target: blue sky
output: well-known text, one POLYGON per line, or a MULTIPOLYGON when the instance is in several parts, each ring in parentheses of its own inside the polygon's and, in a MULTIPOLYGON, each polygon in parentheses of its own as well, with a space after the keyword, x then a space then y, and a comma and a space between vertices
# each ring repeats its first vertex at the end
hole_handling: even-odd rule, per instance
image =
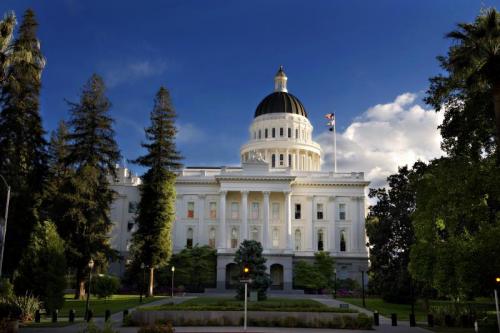
POLYGON ((414 104, 419 104, 428 84, 428 78, 440 72, 435 56, 445 53, 450 43, 442 37, 459 22, 473 20, 482 6, 492 6, 494 1, 453 0, 377 1, 295 1, 291 0, 233 1, 198 0, 154 1, 51 0, 47 1, 1 0, 0 11, 15 10, 19 18, 27 7, 32 7, 37 15, 42 50, 47 59, 41 99, 44 125, 48 131, 54 129, 59 119, 68 119, 68 108, 64 99, 76 101, 82 86, 93 72, 102 74, 108 86, 108 94, 113 104, 112 115, 116 120, 117 139, 124 158, 133 159, 142 153, 139 142, 144 139, 143 128, 148 125, 153 98, 160 85, 164 85, 171 91, 181 130, 178 146, 185 158, 185 165, 207 165, 238 164, 239 148, 248 138, 248 130, 256 105, 273 89, 273 77, 279 65, 284 65, 288 78, 289 91, 300 98, 306 108, 317 136, 324 131, 323 113, 336 111, 339 132, 345 131, 369 109, 379 104, 390 103, 403 93, 409 92, 417 95, 414 104))

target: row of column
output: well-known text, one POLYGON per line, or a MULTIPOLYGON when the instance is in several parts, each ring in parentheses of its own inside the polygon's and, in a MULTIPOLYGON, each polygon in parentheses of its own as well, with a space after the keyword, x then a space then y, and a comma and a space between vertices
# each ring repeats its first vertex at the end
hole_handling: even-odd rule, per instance
MULTIPOLYGON (((320 158, 316 155, 305 150, 291 149, 280 150, 276 149, 265 149, 264 152, 264 158, 271 166, 272 160, 272 155, 275 154, 275 167, 289 167, 293 170, 316 171, 320 170, 320 158), (280 164, 280 154, 284 154, 284 165, 282 166, 280 164), (290 153, 292 155, 291 164, 289 162, 289 157, 290 153)), ((245 159, 248 159, 249 153, 244 154, 245 159)))
MULTIPOLYGON (((354 197, 352 201, 357 201, 357 209, 354 210, 355 214, 354 219, 356 222, 351 224, 349 247, 355 249, 360 249, 364 246, 363 241, 359 235, 364 233, 364 210, 363 201, 364 197, 354 197)), ((226 199, 227 191, 220 191, 219 211, 220 225, 218 239, 218 247, 222 249, 226 249, 230 247, 228 243, 226 216, 226 199)), ((293 250, 292 213, 291 192, 283 192, 285 196, 284 206, 286 231, 286 250, 293 250)), ((269 227, 270 223, 270 191, 263 191, 263 247, 267 249, 271 248, 269 227)), ((205 220, 205 195, 199 195, 198 209, 199 223, 199 240, 201 244, 208 244, 208 234, 209 234, 205 220)), ((310 251, 314 251, 314 233, 312 220, 315 220, 315 213, 313 200, 313 196, 309 196, 307 200, 311 214, 311 223, 305 223, 305 235, 308 235, 304 242, 305 250, 310 251)), ((241 191, 242 223, 241 224, 243 239, 249 239, 248 216, 248 197, 249 191, 241 191)), ((335 248, 338 241, 334 230, 329 235, 325 234, 329 239, 330 248, 335 248)), ((335 197, 331 196, 329 201, 330 207, 327 209, 335 216, 336 211, 335 204, 335 197)))
MULTIPOLYGON (((227 191, 220 191, 220 198, 219 211, 220 221, 219 242, 218 247, 222 249, 228 248, 227 228, 226 219, 226 199, 227 191)), ((263 194, 263 247, 266 249, 271 247, 269 236, 270 204, 270 191, 264 191, 263 194)), ((292 241, 291 206, 291 192, 283 192, 285 196, 285 212, 286 234, 286 249, 291 250, 293 246, 292 241)), ((248 230, 248 195, 249 191, 241 191, 242 221, 242 229, 243 239, 249 239, 248 230)))

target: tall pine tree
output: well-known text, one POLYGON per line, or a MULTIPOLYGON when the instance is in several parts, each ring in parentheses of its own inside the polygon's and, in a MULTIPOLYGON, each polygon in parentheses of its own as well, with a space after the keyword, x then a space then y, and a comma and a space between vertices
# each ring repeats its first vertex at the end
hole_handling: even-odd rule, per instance
POLYGON ((11 48, 12 56, 15 61, 10 62, 6 70, 6 78, 1 90, 0 101, 1 110, 0 117, 0 172, 6 179, 12 189, 9 213, 9 223, 6 241, 3 270, 10 274, 15 269, 29 240, 31 231, 38 220, 38 212, 46 170, 46 143, 39 110, 39 97, 41 85, 41 76, 45 61, 40 49, 40 44, 36 36, 37 24, 33 10, 26 10, 18 35, 11 48))
POLYGON ((14 12, 10 12, 5 14, 3 19, 0 22, 0 89, 4 82, 5 78, 5 71, 10 61, 9 57, 11 49, 14 29, 16 24, 16 18, 14 12))
POLYGON ((145 130, 148 142, 141 145, 147 149, 147 154, 138 158, 132 162, 149 168, 143 177, 143 183, 140 188, 141 198, 138 209, 138 215, 136 221, 138 228, 133 236, 131 254, 136 264, 143 263, 149 270, 149 280, 148 295, 153 296, 154 278, 154 269, 168 264, 172 253, 172 225, 175 219, 175 171, 181 168, 181 156, 176 149, 175 138, 177 131, 175 124, 176 114, 174 110, 168 90, 162 86, 156 95, 153 111, 151 113, 151 126, 145 130))
POLYGON ((84 86, 79 103, 69 103, 71 108, 71 118, 69 122, 69 127, 66 164, 73 169, 71 177, 67 177, 59 192, 58 207, 65 207, 56 220, 60 234, 66 242, 68 263, 70 267, 74 269, 78 286, 75 297, 83 297, 85 293, 85 279, 88 275, 88 263, 92 258, 100 266, 104 266, 110 258, 114 258, 116 253, 110 246, 108 234, 112 226, 109 216, 110 206, 113 200, 113 191, 109 188, 108 175, 115 175, 115 166, 121 157, 114 138, 113 121, 108 114, 111 104, 105 93, 105 86, 103 80, 95 73, 84 86))

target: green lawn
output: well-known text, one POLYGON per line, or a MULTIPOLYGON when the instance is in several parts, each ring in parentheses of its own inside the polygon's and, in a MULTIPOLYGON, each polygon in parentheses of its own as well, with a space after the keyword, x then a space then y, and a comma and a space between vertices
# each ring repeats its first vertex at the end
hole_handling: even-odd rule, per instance
MULTIPOLYGON (((353 312, 352 310, 346 309, 332 308, 313 300, 303 299, 297 299, 277 298, 273 297, 263 301, 248 303, 248 310, 252 311, 298 311, 303 312, 307 311, 316 312, 353 312)), ((157 306, 144 307, 140 310, 175 310, 198 311, 208 310, 219 311, 241 311, 244 307, 244 302, 237 300, 232 297, 199 297, 191 299, 179 304, 168 304, 157 306)))
MULTIPOLYGON (((382 315, 388 317, 393 313, 397 313, 398 321, 401 320, 409 321, 409 315, 411 312, 411 305, 407 304, 402 304, 388 303, 379 298, 374 298, 370 297, 365 299, 366 303, 366 308, 372 311, 376 310, 382 315)), ((426 322, 427 320, 427 312, 425 309, 423 302, 418 301, 415 305, 415 310, 416 320, 426 322)), ((362 298, 338 298, 338 300, 362 307, 362 298)), ((439 305, 450 304, 450 301, 440 300, 430 300, 430 306, 439 305)), ((480 299, 476 301, 483 304, 491 302, 491 300, 480 299)))
MULTIPOLYGON (((140 305, 139 299, 139 295, 114 295, 107 299, 98 299, 95 297, 91 297, 89 304, 91 310, 92 309, 94 317, 104 317, 106 309, 109 310, 113 313, 119 312, 124 310, 130 308, 140 305)), ((76 310, 76 317, 84 317, 86 300, 74 300, 72 295, 66 295, 63 307, 59 312, 59 317, 68 317, 70 308, 76 310)), ((164 296, 155 296, 157 297, 143 298, 143 304, 158 300, 165 298, 164 296)))

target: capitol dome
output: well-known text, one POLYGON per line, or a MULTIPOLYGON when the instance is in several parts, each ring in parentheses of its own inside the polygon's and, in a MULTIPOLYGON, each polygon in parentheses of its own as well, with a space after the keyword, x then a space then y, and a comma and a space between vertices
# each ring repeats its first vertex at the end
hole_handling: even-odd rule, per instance
POLYGON ((264 98, 257 107, 254 116, 257 117, 265 114, 276 113, 289 113, 303 116, 307 118, 307 113, 303 105, 298 98, 288 92, 286 87, 287 77, 281 65, 275 77, 275 87, 274 92, 264 98))

